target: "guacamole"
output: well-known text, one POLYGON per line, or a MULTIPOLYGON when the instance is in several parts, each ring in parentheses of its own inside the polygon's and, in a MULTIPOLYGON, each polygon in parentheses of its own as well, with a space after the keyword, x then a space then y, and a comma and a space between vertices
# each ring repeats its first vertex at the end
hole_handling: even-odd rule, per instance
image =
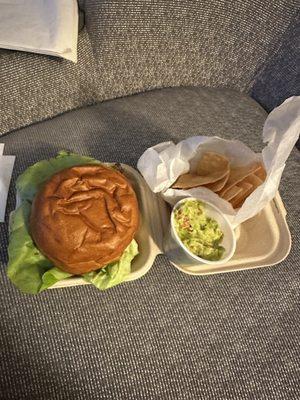
POLYGON ((205 206, 200 200, 188 200, 180 205, 178 209, 175 210, 174 217, 175 229, 180 239, 186 248, 194 254, 199 257, 212 261, 220 260, 225 250, 220 244, 223 238, 223 233, 219 227, 218 223, 213 219, 205 215, 205 206))

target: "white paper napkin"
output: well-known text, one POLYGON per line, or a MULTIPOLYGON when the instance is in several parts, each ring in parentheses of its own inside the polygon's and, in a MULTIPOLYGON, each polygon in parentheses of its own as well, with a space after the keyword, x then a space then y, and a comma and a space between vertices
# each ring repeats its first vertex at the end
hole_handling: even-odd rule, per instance
POLYGON ((77 63, 78 12, 77 0, 0 0, 0 48, 10 49, 52 55, 65 58, 77 63))
POLYGON ((3 155, 4 144, 0 144, 0 222, 4 222, 6 205, 7 201, 7 197, 10 183, 14 164, 15 158, 15 156, 3 156, 2 153, 3 155))

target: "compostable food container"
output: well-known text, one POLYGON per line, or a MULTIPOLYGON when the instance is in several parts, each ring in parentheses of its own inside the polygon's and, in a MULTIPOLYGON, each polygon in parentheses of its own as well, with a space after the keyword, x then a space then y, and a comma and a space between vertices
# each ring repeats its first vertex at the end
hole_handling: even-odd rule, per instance
MULTIPOLYGON (((187 265, 173 262, 171 264, 186 274, 199 275, 213 274, 275 265, 285 259, 290 252, 291 244, 291 237, 286 221, 286 211, 278 192, 276 197, 257 215, 241 224, 235 231, 236 239, 236 249, 232 258, 225 263, 187 265)), ((152 192, 138 171, 127 165, 121 164, 123 172, 132 183, 138 198, 141 217, 141 222, 136 237, 139 247, 139 253, 132 263, 132 269, 126 281, 136 280, 146 274, 153 264, 157 254, 164 254, 163 242, 170 225, 171 207, 162 200, 160 196, 152 192)), ((51 288, 55 288, 90 284, 79 277, 72 277, 55 283, 51 288)))

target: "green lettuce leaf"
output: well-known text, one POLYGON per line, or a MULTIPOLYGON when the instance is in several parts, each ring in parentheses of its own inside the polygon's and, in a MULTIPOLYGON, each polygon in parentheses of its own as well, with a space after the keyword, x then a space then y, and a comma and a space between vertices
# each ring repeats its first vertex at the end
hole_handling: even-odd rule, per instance
POLYGON ((74 275, 67 272, 63 271, 56 267, 54 267, 44 273, 42 277, 42 284, 39 290, 41 292, 44 290, 48 289, 49 287, 62 280, 70 277, 74 275))
POLYGON ((63 151, 60 151, 55 158, 40 161, 26 169, 23 174, 20 175, 17 180, 16 185, 21 201, 25 200, 32 201, 35 195, 40 188, 42 184, 46 181, 51 178, 51 176, 60 171, 67 168, 78 165, 91 164, 97 164, 101 163, 93 158, 63 151))
POLYGON ((104 290, 112 287, 119 284, 125 280, 131 271, 131 262, 138 253, 138 247, 137 242, 133 239, 132 241, 123 253, 120 259, 116 262, 109 264, 104 268, 99 271, 94 271, 83 275, 83 278, 87 281, 91 283, 99 289, 104 290))
POLYGON ((31 207, 30 202, 24 201, 20 207, 12 214, 10 225, 10 237, 8 251, 9 257, 9 261, 7 270, 7 274, 10 279, 20 291, 30 294, 36 294, 44 290, 53 285, 60 280, 68 278, 72 275, 54 267, 52 262, 45 257, 37 248, 34 244, 28 230, 28 225, 31 207))
MULTIPOLYGON (((35 195, 45 181, 51 178, 53 174, 66 168, 78 165, 91 164, 96 164, 101 163, 97 160, 76 154, 60 151, 56 157, 49 160, 43 160, 29 167, 17 180, 17 189, 21 199, 21 205, 12 215, 10 221, 10 232, 8 252, 9 260, 7 271, 8 277, 21 292, 32 294, 36 294, 48 288, 61 280, 71 277, 72 275, 61 270, 53 265, 54 264, 42 254, 35 245, 29 233, 29 220, 31 209, 31 203, 35 195)), ((124 252, 119 261, 111 264, 97 272, 92 272, 83 276, 87 280, 102 290, 116 285, 124 281, 130 272, 131 264, 132 259, 138 254, 137 243, 133 240, 124 252)))
POLYGON ((19 290, 25 293, 35 294, 38 293, 42 284, 42 280, 43 274, 53 266, 53 265, 35 246, 28 230, 28 224, 31 207, 31 203, 24 201, 20 207, 14 212, 11 218, 10 229, 9 245, 8 249, 9 261, 7 270, 7 274, 9 278, 19 290))

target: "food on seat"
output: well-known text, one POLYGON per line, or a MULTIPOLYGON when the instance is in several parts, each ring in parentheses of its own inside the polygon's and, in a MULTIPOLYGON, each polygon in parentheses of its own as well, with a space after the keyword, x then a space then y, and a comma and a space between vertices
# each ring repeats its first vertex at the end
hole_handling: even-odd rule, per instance
POLYGON ((225 250, 220 244, 224 236, 217 222, 213 219, 206 216, 205 210, 205 206, 200 200, 187 200, 175 210, 174 219, 175 228, 179 238, 185 247, 190 251, 197 256, 208 260, 215 261, 220 260, 225 250))
POLYGON ((202 156, 198 163, 197 170, 197 174, 206 176, 205 175, 217 177, 219 179, 221 179, 225 174, 225 173, 229 171, 229 161, 227 158, 220 154, 212 152, 205 152, 202 156))
POLYGON ((137 198, 130 183, 118 164, 104 165, 94 158, 64 151, 60 151, 55 157, 48 160, 42 160, 30 166, 18 177, 16 185, 19 204, 16 210, 11 214, 8 253, 7 275, 17 288, 25 293, 37 294, 66 279, 74 280, 74 276, 80 275, 83 280, 94 285, 98 289, 105 290, 126 281, 131 272, 132 262, 139 252, 139 246, 134 237, 139 225, 139 212, 137 198))
POLYGON ((213 183, 204 185, 207 188, 215 192, 217 192, 221 191, 227 182, 228 180, 230 171, 228 170, 227 174, 221 179, 213 183))
POLYGON ((35 243, 39 249, 54 265, 67 272, 78 275, 99 269, 119 259, 132 240, 138 228, 139 220, 139 213, 137 199, 131 185, 124 175, 112 168, 107 167, 100 164, 75 166, 58 172, 49 179, 35 197, 32 207, 30 219, 30 231, 35 243))
POLYGON ((172 188, 179 189, 188 189, 193 188, 204 185, 208 183, 215 182, 215 181, 220 178, 213 178, 209 176, 200 176, 196 174, 187 173, 180 176, 177 180, 172 186, 172 188))
POLYGON ((225 200, 230 202, 235 209, 241 207, 246 198, 266 179, 266 174, 264 166, 261 162, 257 162, 244 166, 234 166, 230 165, 229 159, 220 154, 212 152, 205 152, 199 161, 195 173, 186 173, 180 176, 172 186, 175 189, 188 189, 200 187, 206 188, 214 192, 225 200))
POLYGON ((185 189, 192 188, 207 184, 211 184, 218 181, 224 179, 228 175, 229 171, 229 160, 223 156, 219 154, 211 152, 204 153, 199 162, 197 168, 197 173, 195 174, 188 173, 183 175, 178 178, 176 182, 172 186, 172 188, 185 189))
POLYGON ((261 162, 259 165, 259 168, 256 170, 255 175, 259 177, 262 182, 264 182, 266 178, 266 172, 261 162))
POLYGON ((228 190, 225 193, 222 197, 225 199, 223 200, 229 201, 238 195, 242 190, 241 188, 236 185, 234 186, 233 186, 228 190))
POLYGON ((226 184, 220 193, 220 196, 223 197, 228 190, 237 184, 242 181, 248 176, 255 173, 256 171, 260 169, 260 164, 256 163, 255 163, 248 165, 244 166, 232 167, 230 169, 230 174, 228 180, 226 184))
POLYGON ((241 190, 237 195, 230 200, 231 204, 232 204, 233 208, 238 208, 244 201, 250 193, 254 190, 253 185, 245 181, 242 181, 244 182, 240 182, 237 186, 242 189, 241 190))

